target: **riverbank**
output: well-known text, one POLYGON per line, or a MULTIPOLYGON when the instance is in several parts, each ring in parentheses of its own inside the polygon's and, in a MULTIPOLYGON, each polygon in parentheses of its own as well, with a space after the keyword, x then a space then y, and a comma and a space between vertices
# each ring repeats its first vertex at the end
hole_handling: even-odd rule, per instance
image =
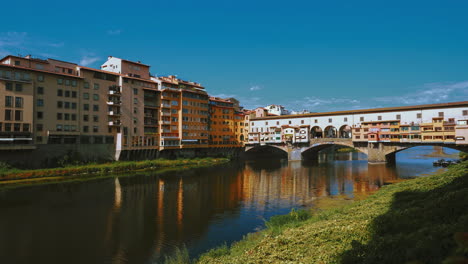
MULTIPOLYGON (((468 237, 467 233, 468 212, 466 208, 468 201, 468 160, 460 164, 449 167, 447 171, 437 174, 388 185, 366 199, 337 208, 312 213, 308 211, 294 211, 287 215, 272 217, 266 224, 265 230, 245 236, 242 240, 229 247, 225 245, 207 252, 199 258, 198 263, 409 263, 440 263, 446 260, 466 259, 468 250, 468 237)), ((188 259, 179 254, 179 259, 188 259)))
POLYGON ((5 167, 0 170, 0 189, 25 185, 65 181, 85 180, 106 177, 110 175, 133 172, 152 171, 174 168, 192 168, 212 166, 229 162, 228 158, 203 158, 201 159, 187 159, 167 160, 163 159, 139 161, 118 161, 110 163, 98 164, 91 164, 75 166, 69 166, 58 168, 31 170, 23 170, 5 167))

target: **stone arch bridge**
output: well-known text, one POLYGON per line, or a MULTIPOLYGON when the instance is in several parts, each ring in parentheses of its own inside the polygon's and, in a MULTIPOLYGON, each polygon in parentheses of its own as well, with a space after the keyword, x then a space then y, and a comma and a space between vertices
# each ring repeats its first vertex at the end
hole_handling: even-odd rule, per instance
POLYGON ((305 143, 299 144, 259 144, 246 146, 245 151, 247 152, 271 148, 282 151, 286 156, 287 154, 289 160, 316 159, 319 151, 332 146, 338 146, 351 147, 367 155, 369 163, 384 162, 394 162, 396 153, 409 148, 419 146, 443 146, 461 151, 468 152, 468 145, 447 144, 434 142, 428 143, 411 143, 389 142, 354 142, 350 139, 346 138, 317 138, 310 140, 309 144, 305 143))

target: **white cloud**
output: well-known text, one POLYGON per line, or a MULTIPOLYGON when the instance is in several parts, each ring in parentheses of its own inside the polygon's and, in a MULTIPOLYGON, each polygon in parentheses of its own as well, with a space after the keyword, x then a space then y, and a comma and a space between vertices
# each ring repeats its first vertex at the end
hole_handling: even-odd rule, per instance
POLYGON ((107 33, 109 35, 119 35, 123 32, 121 31, 123 30, 117 29, 113 30, 108 30, 107 33))
POLYGON ((458 101, 463 100, 463 95, 468 95, 468 81, 464 81, 460 82, 431 83, 425 84, 421 87, 415 89, 415 91, 399 96, 386 96, 373 98, 373 100, 382 103, 411 105, 426 104, 446 102, 453 101, 458 101))
POLYGON ((217 94, 211 95, 209 96, 222 98, 224 99, 229 98, 235 98, 238 96, 233 94, 228 94, 220 93, 222 94, 217 94))
POLYGON ((262 87, 258 85, 254 85, 250 87, 249 90, 252 91, 257 91, 262 89, 262 87))
POLYGON ((60 42, 56 43, 47 43, 46 45, 51 47, 58 48, 63 47, 65 45, 64 42, 60 42))
POLYGON ((5 56, 9 54, 13 54, 19 51, 24 50, 24 46, 27 38, 27 33, 25 32, 7 32, 5 33, 0 33, 0 54, 1 56, 5 56))
POLYGON ((86 66, 88 66, 94 63, 99 60, 100 60, 100 58, 92 55, 91 53, 91 55, 87 55, 83 56, 79 63, 79 65, 86 66))

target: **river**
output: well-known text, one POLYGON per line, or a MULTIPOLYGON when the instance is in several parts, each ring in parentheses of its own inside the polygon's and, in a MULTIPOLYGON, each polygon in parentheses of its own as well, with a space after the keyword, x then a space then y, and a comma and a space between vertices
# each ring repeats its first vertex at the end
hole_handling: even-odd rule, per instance
POLYGON ((319 161, 309 162, 290 162, 283 160, 263 160, 244 162, 233 162, 227 165, 183 171, 109 178, 75 183, 54 184, 0 191, 0 263, 159 263, 177 247, 185 245, 193 258, 213 247, 241 239, 244 235, 263 227, 264 221, 273 215, 287 213, 293 208, 318 207, 328 200, 345 200, 361 198, 376 191, 385 184, 394 182, 400 179, 432 173, 437 170, 431 163, 439 155, 456 157, 456 150, 419 147, 400 152, 395 165, 377 164, 369 165, 361 153, 342 153, 324 152, 319 157, 319 161))

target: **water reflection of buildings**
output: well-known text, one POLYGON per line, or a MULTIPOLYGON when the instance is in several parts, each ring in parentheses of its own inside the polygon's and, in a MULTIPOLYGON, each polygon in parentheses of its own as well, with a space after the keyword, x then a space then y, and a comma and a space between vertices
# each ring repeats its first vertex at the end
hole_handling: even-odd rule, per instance
POLYGON ((243 207, 262 213, 272 207, 286 208, 298 205, 312 205, 317 197, 332 195, 346 195, 351 197, 357 193, 368 193, 377 189, 388 180, 396 179, 397 175, 394 169, 383 164, 369 165, 365 162, 349 162, 346 158, 330 165, 325 159, 318 163, 278 162, 238 164, 219 172, 217 168, 168 173, 161 175, 145 175, 74 184, 54 185, 44 188, 16 193, 3 200, 2 216, 0 222, 0 259, 6 259, 6 263, 29 263, 33 262, 62 263, 85 263, 91 260, 97 263, 144 263, 157 260, 176 246, 186 244, 188 248, 206 236, 213 221, 222 218, 238 219, 243 207), (38 199, 27 199, 23 197, 41 197, 38 199), (23 202, 14 204, 10 200, 23 202))

